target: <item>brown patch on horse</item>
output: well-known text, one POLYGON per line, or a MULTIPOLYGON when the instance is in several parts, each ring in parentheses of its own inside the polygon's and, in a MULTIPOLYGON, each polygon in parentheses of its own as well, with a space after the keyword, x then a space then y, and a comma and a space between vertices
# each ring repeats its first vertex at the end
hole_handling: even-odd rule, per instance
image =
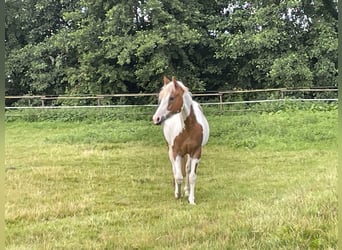
POLYGON ((184 122, 185 126, 183 130, 179 135, 175 137, 174 141, 173 150, 173 156, 175 159, 178 154, 182 157, 189 153, 190 157, 200 159, 201 155, 202 147, 203 129, 201 125, 197 121, 194 112, 193 108, 191 105, 190 113, 184 122))

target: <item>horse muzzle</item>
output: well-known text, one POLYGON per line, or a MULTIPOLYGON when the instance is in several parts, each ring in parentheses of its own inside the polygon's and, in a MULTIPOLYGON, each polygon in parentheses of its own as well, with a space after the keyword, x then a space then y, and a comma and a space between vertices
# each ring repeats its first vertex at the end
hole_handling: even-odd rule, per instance
POLYGON ((156 125, 161 125, 162 123, 173 115, 174 114, 170 112, 166 114, 161 116, 155 115, 153 117, 153 123, 156 125))
POLYGON ((164 117, 166 116, 153 116, 153 121, 154 125, 161 125, 162 123, 165 119, 164 117))

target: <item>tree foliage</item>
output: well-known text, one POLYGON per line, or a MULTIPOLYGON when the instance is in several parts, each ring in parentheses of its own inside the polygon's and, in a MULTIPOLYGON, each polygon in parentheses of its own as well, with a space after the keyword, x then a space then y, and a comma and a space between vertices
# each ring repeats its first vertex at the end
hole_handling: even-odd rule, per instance
POLYGON ((143 0, 114 1, 102 0, 6 0, 5 36, 6 40, 6 94, 12 95, 33 94, 55 95, 60 94, 90 94, 126 92, 151 92, 159 89, 162 75, 175 75, 186 83, 193 91, 241 88, 290 87, 336 85, 337 63, 337 1, 317 0, 263 1, 143 0))

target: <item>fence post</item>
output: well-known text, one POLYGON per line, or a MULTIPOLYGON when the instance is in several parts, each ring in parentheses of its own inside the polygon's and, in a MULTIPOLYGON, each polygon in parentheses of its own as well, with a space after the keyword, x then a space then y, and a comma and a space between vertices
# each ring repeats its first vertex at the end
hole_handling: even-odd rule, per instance
POLYGON ((219 108, 222 113, 223 109, 223 93, 219 93, 219 96, 220 106, 219 107, 221 108, 219 108))
POLYGON ((42 106, 43 108, 45 105, 44 100, 44 96, 42 96, 40 97, 42 106))

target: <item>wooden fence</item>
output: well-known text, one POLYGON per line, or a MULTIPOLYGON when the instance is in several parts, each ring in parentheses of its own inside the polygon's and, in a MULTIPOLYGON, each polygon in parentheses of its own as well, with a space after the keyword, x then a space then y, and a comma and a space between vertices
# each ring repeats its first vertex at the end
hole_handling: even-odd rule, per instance
MULTIPOLYGON (((5 96, 6 109, 22 109, 45 108, 78 108, 101 107, 115 107, 148 106, 157 106, 157 93, 133 93, 129 94, 113 94, 84 96, 46 96, 42 95, 10 96, 5 96), (144 104, 111 104, 112 100, 116 98, 139 98, 142 97, 148 97, 154 100, 144 104), (82 105, 78 104, 68 105, 62 102, 71 101, 93 101, 92 104, 82 105), (27 101, 25 105, 23 105, 25 99, 27 101), (21 103, 18 105, 18 100, 21 103), (12 103, 9 105, 6 103, 12 103)), ((244 90, 233 90, 208 93, 193 93, 192 95, 194 99, 199 99, 198 101, 203 105, 216 105, 222 108, 225 105, 236 104, 261 103, 285 101, 327 101, 334 102, 338 101, 337 93, 339 92, 337 88, 310 88, 291 89, 279 88, 277 89, 266 89, 244 90), (257 95, 264 92, 263 98, 254 98, 243 96, 252 94, 257 95), (329 97, 322 97, 322 93, 327 96, 329 97), (239 94, 240 98, 236 98, 239 94)))

